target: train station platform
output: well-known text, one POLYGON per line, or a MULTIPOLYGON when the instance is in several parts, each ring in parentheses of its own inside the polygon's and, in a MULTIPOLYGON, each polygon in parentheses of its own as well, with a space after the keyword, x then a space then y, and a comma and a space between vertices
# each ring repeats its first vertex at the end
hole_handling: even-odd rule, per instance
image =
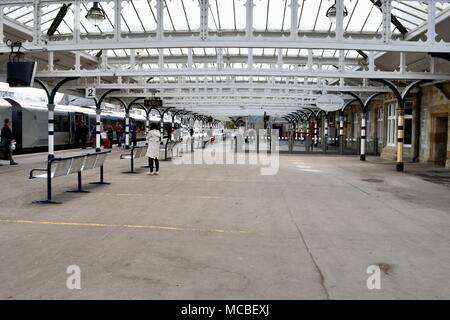
MULTIPOLYGON (((161 175, 149 177, 141 167, 146 161, 136 162, 137 174, 122 174, 129 169, 129 161, 118 159, 123 150, 113 150, 105 162, 105 179, 110 185, 88 185, 98 179, 98 172, 92 170, 83 175, 84 186, 91 193, 77 194, 64 192, 76 188, 76 175, 53 179, 54 197, 63 203, 56 205, 39 205, 31 202, 45 198, 45 179, 28 180, 29 169, 42 166, 47 154, 17 156, 18 166, 0 166, 0 299, 229 299, 344 299, 445 298, 450 296, 450 287, 442 285, 450 280, 449 257, 450 204, 448 184, 428 180, 418 174, 420 167, 401 173, 371 157, 364 163, 353 156, 297 155, 280 154, 278 174, 262 176, 258 165, 185 165, 161 160, 161 175), (381 267, 381 290, 368 290, 366 270, 371 264, 381 267), (80 266, 81 273, 81 290, 68 290, 66 269, 72 265, 80 266)), ((66 151, 57 154, 75 154, 79 151, 66 151)))

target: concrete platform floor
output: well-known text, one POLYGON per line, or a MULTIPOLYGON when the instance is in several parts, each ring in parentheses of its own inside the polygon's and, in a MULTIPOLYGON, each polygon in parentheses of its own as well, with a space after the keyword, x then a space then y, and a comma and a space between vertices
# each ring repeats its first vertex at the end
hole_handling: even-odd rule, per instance
POLYGON ((257 165, 177 165, 171 162, 161 162, 161 176, 150 176, 143 174, 128 175, 120 173, 129 169, 128 161, 119 159, 119 151, 114 151, 107 160, 105 177, 112 185, 98 186, 86 184, 99 178, 97 172, 85 172, 83 179, 90 194, 65 193, 76 186, 76 175, 54 179, 54 195, 61 205, 38 205, 31 202, 45 197, 45 181, 26 179, 30 168, 42 165, 45 155, 28 155, 15 158, 21 164, 12 168, 6 164, 0 168, 0 299, 253 299, 450 299, 450 190, 447 185, 429 182, 418 175, 394 172, 394 166, 377 163, 375 158, 363 163, 355 157, 288 155, 280 155, 280 169, 276 176, 262 176, 257 165), (380 290, 369 290, 366 286, 368 265, 380 265, 382 270, 380 290), (68 265, 78 265, 81 270, 81 290, 67 290, 68 265))

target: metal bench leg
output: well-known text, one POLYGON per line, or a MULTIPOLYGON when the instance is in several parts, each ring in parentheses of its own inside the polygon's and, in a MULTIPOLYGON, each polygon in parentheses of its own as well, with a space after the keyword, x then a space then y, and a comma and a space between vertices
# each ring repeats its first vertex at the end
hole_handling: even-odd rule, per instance
POLYGON ((60 202, 53 201, 52 198, 52 193, 51 174, 51 169, 50 165, 48 165, 47 174, 47 200, 33 201, 34 204, 60 204, 60 202))
POLYGON ((85 193, 90 193, 90 191, 84 190, 82 188, 82 181, 81 172, 78 172, 78 189, 76 190, 71 190, 66 192, 70 192, 85 193))
POLYGON ((89 184, 104 185, 108 185, 111 183, 105 182, 104 183, 104 179, 103 166, 100 166, 100 181, 96 182, 92 182, 89 184))
POLYGON ((131 153, 130 169, 130 171, 122 172, 125 174, 136 174, 139 172, 134 171, 134 163, 133 150, 131 153))

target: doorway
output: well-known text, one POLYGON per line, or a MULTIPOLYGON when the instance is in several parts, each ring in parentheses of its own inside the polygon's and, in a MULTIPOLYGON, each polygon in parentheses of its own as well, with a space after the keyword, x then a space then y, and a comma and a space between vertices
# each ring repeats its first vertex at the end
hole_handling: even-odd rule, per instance
POLYGON ((448 116, 446 117, 436 117, 436 126, 434 156, 435 163, 444 167, 447 159, 447 154, 448 132, 448 116))

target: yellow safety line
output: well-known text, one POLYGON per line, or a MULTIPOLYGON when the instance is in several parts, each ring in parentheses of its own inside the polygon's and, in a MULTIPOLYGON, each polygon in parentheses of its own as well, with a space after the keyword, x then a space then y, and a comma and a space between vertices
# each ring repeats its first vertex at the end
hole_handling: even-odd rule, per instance
POLYGON ((73 222, 44 221, 20 220, 14 220, 0 219, 0 222, 7 223, 32 224, 50 225, 71 226, 97 227, 104 228, 110 227, 111 228, 121 228, 144 229, 153 229, 171 231, 181 231, 204 232, 229 233, 249 234, 249 231, 237 230, 210 229, 197 229, 193 228, 173 227, 166 226, 144 225, 138 225, 126 224, 122 225, 116 224, 91 223, 73 222))

